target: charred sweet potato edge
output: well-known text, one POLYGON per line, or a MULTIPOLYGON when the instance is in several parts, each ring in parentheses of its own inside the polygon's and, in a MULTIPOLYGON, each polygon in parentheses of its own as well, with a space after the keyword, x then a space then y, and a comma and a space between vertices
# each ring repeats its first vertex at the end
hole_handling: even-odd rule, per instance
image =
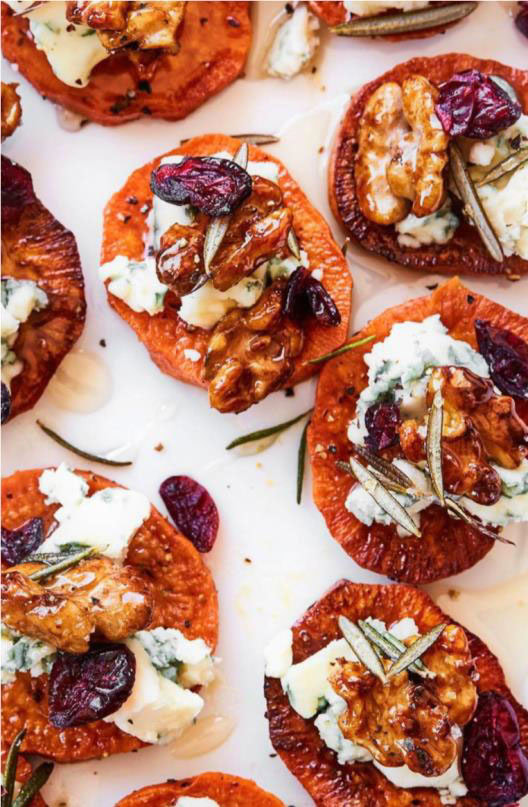
MULTIPOLYGON (((440 799, 437 791, 431 788, 404 789, 395 787, 370 763, 338 764, 336 754, 324 745, 312 720, 305 720, 292 709, 278 679, 266 677, 264 687, 271 742, 275 750, 317 804, 326 807, 410 807, 415 804, 424 807, 440 807, 440 799)), ((426 632, 442 621, 453 622, 432 600, 425 592, 406 585, 361 584, 342 579, 310 608, 293 626, 293 662, 299 663, 341 635, 336 621, 341 613, 353 621, 371 616, 384 620, 388 625, 406 616, 413 618, 421 632, 426 632)), ((466 630, 478 675, 476 683, 479 692, 497 691, 509 700, 518 718, 523 749, 528 752, 528 713, 516 700, 507 686, 499 661, 479 638, 466 630)), ((479 807, 483 803, 470 797, 457 798, 456 807, 479 807)))
MULTIPOLYGON (((154 608, 150 629, 159 626, 179 628, 190 639, 202 637, 213 650, 216 645, 218 634, 218 605, 216 589, 211 574, 196 549, 152 505, 150 516, 139 529, 130 543, 126 563, 138 567, 152 582, 155 595, 154 608)), ((2 743, 8 745, 23 726, 28 730, 21 749, 26 753, 36 753, 59 762, 74 762, 137 749, 146 745, 138 739, 121 731, 113 724, 101 720, 76 728, 56 729, 47 720, 47 675, 32 678, 28 673, 18 673, 14 682, 2 687, 2 743)), ((57 505, 47 505, 38 488, 38 480, 43 469, 18 471, 2 481, 3 526, 12 530, 34 516, 43 518, 45 535, 52 524, 57 505)), ((86 471, 75 471, 89 483, 90 494, 104 488, 121 486, 103 477, 86 471)))
POLYGON ((255 807, 284 807, 283 802, 271 794, 261 789, 253 781, 222 773, 206 773, 193 777, 177 781, 170 780, 163 784, 149 786, 138 790, 120 800, 115 807, 166 807, 176 801, 180 797, 202 798, 206 797, 218 802, 221 807, 247 807, 251 804, 255 807))

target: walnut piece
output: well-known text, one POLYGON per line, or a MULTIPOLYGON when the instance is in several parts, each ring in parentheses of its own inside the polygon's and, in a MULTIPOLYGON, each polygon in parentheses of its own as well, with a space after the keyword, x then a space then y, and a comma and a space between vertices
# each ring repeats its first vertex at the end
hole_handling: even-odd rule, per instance
POLYGON ((359 148, 356 160, 355 173, 358 198, 361 210, 367 218, 380 224, 393 224, 403 219, 408 214, 411 200, 413 214, 418 217, 424 217, 438 210, 445 198, 443 171, 448 159, 447 150, 449 139, 435 113, 435 106, 438 90, 423 76, 413 75, 403 81, 401 86, 394 82, 388 82, 380 86, 368 100, 359 127, 359 148))
POLYGON ((302 350, 304 340, 303 329, 282 314, 282 303, 286 280, 276 280, 262 295, 258 302, 248 310, 236 309, 226 314, 214 328, 209 343, 205 360, 204 378, 209 382, 209 396, 211 406, 221 412, 241 412, 262 399, 282 385, 294 371, 294 359, 302 350))
POLYGON ((12 567, 2 575, 2 592, 3 620, 7 626, 28 636, 42 640, 62 650, 78 653, 87 652, 92 632, 113 642, 123 640, 149 624, 152 611, 152 592, 149 584, 137 569, 127 566, 120 566, 107 557, 94 557, 82 561, 76 566, 40 582, 31 580, 28 575, 44 566, 37 563, 25 563, 12 567))
POLYGON ((165 49, 175 53, 178 49, 177 32, 183 18, 186 2, 67 2, 66 18, 75 24, 84 24, 95 29, 102 44, 107 50, 113 51, 136 43, 140 50, 165 49))
POLYGON ((10 84, 2 82, 1 85, 1 135, 2 141, 14 132, 20 123, 22 112, 20 98, 16 90, 18 85, 15 83, 10 84))

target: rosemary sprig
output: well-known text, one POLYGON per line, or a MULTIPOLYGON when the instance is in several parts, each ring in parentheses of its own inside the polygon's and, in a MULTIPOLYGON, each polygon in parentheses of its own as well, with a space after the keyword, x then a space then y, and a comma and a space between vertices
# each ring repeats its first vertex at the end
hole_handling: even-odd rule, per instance
POLYGON ((129 466, 133 464, 131 460, 121 461, 109 459, 93 454, 90 452, 78 448, 62 437, 56 432, 37 419, 36 423, 44 433, 60 445, 73 453, 90 461, 110 466, 119 467, 129 466))
POLYGON ((523 148, 510 155, 496 165, 477 183, 477 187, 481 187, 489 183, 496 181, 518 169, 528 161, 528 148, 523 148))
POLYGON ((23 785, 11 807, 27 807, 49 778, 54 768, 54 764, 50 762, 44 762, 36 768, 29 780, 23 785))
POLYGON ((15 737, 9 749, 4 772, 4 792, 1 798, 1 807, 11 807, 13 798, 17 764, 20 748, 26 733, 26 729, 22 728, 15 737))
POLYGON ((383 485, 374 475, 357 460, 351 456, 350 463, 354 475, 359 483, 372 497, 381 508, 385 512, 402 528, 420 538, 422 533, 414 520, 400 503, 383 485))
POLYGON ((35 581, 41 580, 58 572, 72 567, 78 564, 82 560, 95 553, 96 547, 91 546, 79 552, 72 554, 67 558, 52 565, 39 570, 29 575, 29 578, 35 581))
POLYGON ((363 632, 359 629, 357 625, 341 614, 338 619, 338 625, 345 639, 348 643, 361 663, 385 685, 387 678, 381 660, 363 632))
POLYGON ((296 500, 298 505, 301 503, 305 469, 306 444, 307 442, 307 431, 311 421, 309 418, 303 428, 299 445, 297 467, 297 477, 296 500))
MULTIPOLYGON (((210 277, 210 266, 226 234, 231 218, 230 214, 213 218, 208 225, 205 235, 203 252, 205 273, 210 277)), ((248 148, 247 143, 242 143, 233 158, 233 162, 237 163, 243 170, 247 169, 248 159, 248 148)))
MULTIPOLYGON (((407 648, 405 644, 395 637, 388 631, 381 633, 368 622, 363 620, 358 620, 358 625, 372 643, 383 651, 391 660, 396 661, 407 648)), ((420 659, 416 659, 409 667, 411 671, 425 678, 433 678, 437 675, 427 668, 420 659)))
MULTIPOLYGON (((251 145, 259 146, 273 144, 279 142, 280 138, 275 135, 270 134, 250 133, 243 133, 239 134, 232 134, 228 136, 251 145)), ((185 138, 180 140, 180 144, 183 145, 189 142, 193 138, 185 138)))
POLYGON ((237 438, 226 446, 226 450, 230 450, 238 446, 265 438, 282 432, 294 425, 305 417, 311 414, 313 410, 311 409, 297 416, 292 419, 277 425, 256 431, 237 438))
POLYGON ((330 28, 333 33, 342 36, 364 37, 371 36, 384 36, 424 30, 440 25, 446 25, 461 19, 473 12, 477 6, 477 2, 452 2, 445 6, 423 9, 407 12, 402 12, 376 17, 356 17, 347 22, 330 28))
POLYGON ((405 650, 390 668, 387 674, 387 680, 389 680, 407 668, 423 655, 426 650, 435 643, 445 628, 447 623, 441 623, 426 634, 422 636, 410 645, 405 650))
POLYGON ((356 453, 360 456, 374 469, 395 483, 405 488, 414 488, 414 483, 403 471, 393 464, 386 461, 365 446, 356 445, 355 448, 356 453))
POLYGON ((426 450, 427 462, 433 490, 439 500, 442 507, 445 507, 445 498, 442 467, 442 441, 443 419, 444 415, 443 408, 443 397, 440 390, 436 390, 433 399, 428 415, 426 442, 426 450))
POLYGON ((447 510, 458 516, 462 520, 488 537, 506 544, 515 545, 515 543, 505 538, 499 533, 497 533, 490 529, 482 522, 452 498, 446 497, 445 501, 447 510))
POLYGON ((318 364, 342 355, 348 351, 361 346, 371 341, 377 337, 375 335, 371 335, 344 345, 336 350, 307 361, 308 364, 318 364))
MULTIPOLYGON (((397 483, 392 480, 372 467, 368 469, 373 476, 386 488, 391 491, 406 495, 422 496, 418 492, 406 486, 397 483)), ((354 473, 350 464, 346 462, 338 460, 336 462, 336 466, 348 474, 356 478, 354 473)))
POLYGON ((37 552, 28 554, 23 560, 24 563, 42 563, 48 566, 50 566, 60 562, 71 558, 75 554, 77 554, 77 550, 60 552, 41 553, 37 552))
POLYGON ((288 247, 296 259, 299 260, 301 259, 300 247, 293 227, 291 227, 288 233, 287 242, 288 247))

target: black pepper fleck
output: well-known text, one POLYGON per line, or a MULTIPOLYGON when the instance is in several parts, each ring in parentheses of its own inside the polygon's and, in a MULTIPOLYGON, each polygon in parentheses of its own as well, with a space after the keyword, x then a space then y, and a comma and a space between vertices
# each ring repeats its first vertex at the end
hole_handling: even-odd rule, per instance
POLYGON ((107 344, 105 339, 103 338, 99 340, 99 344, 101 347, 106 348, 107 344))
POLYGON ((136 205, 138 204, 138 200, 136 196, 132 195, 128 197, 127 196, 126 202, 132 205, 136 205))
POLYGON ((438 287, 438 283, 433 283, 435 284, 427 285, 426 284, 426 288, 429 290, 434 290, 438 287))
POLYGON ((239 28, 241 24, 239 20, 236 18, 232 16, 228 16, 226 19, 227 24, 232 27, 237 28, 239 28))
POLYGON ((152 93, 152 89, 150 84, 147 80, 143 79, 139 80, 137 86, 139 91, 144 92, 150 94, 152 93))
POLYGON ((475 299, 475 298, 473 295, 469 294, 467 296, 467 302, 470 304, 474 303, 475 299))
POLYGON ((295 390, 292 388, 290 387, 285 389, 285 397, 289 398, 295 396, 295 390))

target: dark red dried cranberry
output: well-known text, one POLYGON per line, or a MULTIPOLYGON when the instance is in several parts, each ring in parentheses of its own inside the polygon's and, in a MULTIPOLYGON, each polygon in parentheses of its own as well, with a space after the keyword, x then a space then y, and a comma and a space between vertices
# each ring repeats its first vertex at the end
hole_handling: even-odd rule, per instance
POLYGON ((290 276, 286 287, 283 302, 283 313, 298 322, 313 316, 321 324, 328 327, 338 325, 341 321, 341 315, 331 296, 321 283, 313 277, 311 273, 304 267, 298 267, 290 276))
POLYGON ((252 188, 252 179, 248 172, 232 160, 214 157, 187 157, 180 162, 162 165, 152 171, 150 187, 153 193, 164 201, 177 205, 190 204, 202 212, 213 217, 230 214, 250 195, 252 188))
POLYGON ((52 725, 59 728, 78 726, 100 719, 118 710, 130 695, 135 681, 136 661, 133 652, 124 644, 104 644, 93 647, 85 654, 75 654, 59 652, 53 664, 49 679, 49 720, 52 725))
POLYGON ((507 699, 499 693, 490 691, 480 694, 476 711, 472 719, 464 728, 464 741, 462 759, 462 774, 470 795, 480 800, 490 807, 498 807, 515 803, 528 793, 528 759, 520 745, 520 734, 518 720, 513 708, 507 699))
POLYGON ((491 325, 488 321, 475 320, 475 328, 479 350, 487 362, 492 380, 502 393, 528 400, 528 345, 521 337, 506 329, 501 329, 491 325))
POLYGON ((367 445, 374 451, 377 452, 392 446, 399 442, 399 426, 401 422, 399 408, 396 404, 384 403, 370 405, 365 414, 365 423, 368 433, 366 440, 367 445))
POLYGON ((7 386, 4 382, 1 382, 1 423, 3 424, 8 418, 10 413, 11 405, 11 397, 10 392, 7 386))
POLYGON ((198 551, 204 553, 210 551, 215 543, 219 526, 219 516, 216 504, 206 489, 198 482, 187 476, 171 476, 162 483, 159 490, 162 499, 171 517, 179 531, 191 541, 198 551))
POLYGON ((36 201, 31 175, 26 169, 2 155, 1 168, 1 189, 2 211, 1 217, 2 225, 16 223, 25 205, 29 204, 36 201))
POLYGON ((522 109, 520 104, 512 100, 508 93, 489 77, 474 68, 455 74, 446 82, 441 85, 436 111, 445 131, 453 136, 464 135, 470 138, 485 139, 510 126, 522 115, 522 109))
POLYGON ((14 530, 11 530, 4 527, 1 528, 1 555, 2 561, 10 566, 15 565, 22 562, 26 556, 32 552, 36 551, 44 540, 43 522, 42 519, 37 517, 29 520, 20 527, 14 530))
POLYGON ((515 18, 515 25, 520 32, 526 37, 528 38, 528 4, 525 2, 520 2, 521 9, 515 18))

